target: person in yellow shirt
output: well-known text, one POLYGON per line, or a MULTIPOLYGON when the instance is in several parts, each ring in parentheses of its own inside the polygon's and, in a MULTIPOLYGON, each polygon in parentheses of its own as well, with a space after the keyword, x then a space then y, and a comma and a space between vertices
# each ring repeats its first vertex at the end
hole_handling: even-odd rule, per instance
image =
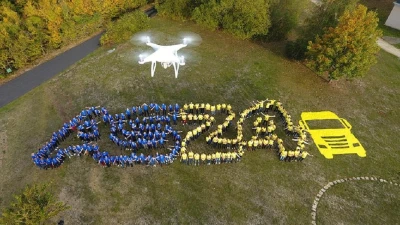
POLYGON ((197 137, 199 137, 202 131, 202 130, 201 126, 199 126, 196 128, 197 132, 197 137))
POLYGON ((218 147, 218 139, 219 139, 216 135, 215 138, 214 136, 212 140, 213 144, 213 147, 216 147, 214 148, 218 147))
POLYGON ((270 115, 266 114, 265 113, 263 121, 263 125, 267 125, 268 121, 269 121, 270 115))
POLYGON ((206 130, 206 126, 203 122, 200 127, 201 131, 201 133, 204 133, 206 130))
POLYGON ((206 128, 206 131, 208 131, 211 125, 211 123, 208 119, 205 124, 206 128))
POLYGON ((209 154, 206 156, 207 161, 207 165, 210 165, 211 164, 212 156, 213 155, 209 154))
POLYGON ((210 109, 211 113, 211 115, 216 115, 216 106, 215 105, 211 105, 210 109))
POLYGON ((223 140, 222 138, 218 138, 218 148, 221 149, 222 148, 222 144, 223 140))
POLYGON ((221 153, 221 162, 224 163, 226 162, 226 153, 221 153))
POLYGON ((280 155, 280 160, 282 161, 286 161, 286 160, 288 153, 286 150, 283 150, 280 155))
POLYGON ((188 160, 188 155, 185 153, 184 152, 181 156, 181 162, 185 164, 188 164, 187 158, 188 160))
POLYGON ((237 153, 235 150, 234 153, 233 151, 231 155, 232 161, 233 162, 235 162, 236 164, 237 160, 237 153))
POLYGON ((185 103, 183 107, 184 112, 188 113, 188 107, 189 109, 188 104, 185 103))
POLYGON ((285 147, 281 144, 279 145, 278 146, 279 154, 283 152, 284 150, 285 152, 285 147))
POLYGON ((186 154, 186 147, 182 146, 180 150, 180 153, 181 155, 186 154))
POLYGON ((221 153, 220 152, 216 152, 215 156, 215 160, 216 164, 220 164, 221 162, 221 153))
POLYGON ((191 102, 189 105, 189 113, 192 114, 194 113, 194 104, 191 102))
POLYGON ((237 149, 237 147, 238 139, 233 139, 232 142, 232 147, 233 149, 237 149))
POLYGON ((188 153, 189 165, 193 165, 194 155, 195 154, 191 151, 188 153))
POLYGON ((216 121, 214 116, 210 116, 209 119, 212 125, 215 121, 216 121))
POLYGON ((211 155, 211 161, 212 159, 211 163, 216 164, 216 154, 214 153, 212 154, 211 155))
POLYGON ((294 151, 293 150, 289 150, 288 153, 288 157, 287 157, 289 162, 293 161, 294 159, 294 151))
POLYGON ((181 117, 182 121, 182 124, 185 125, 187 124, 187 114, 183 113, 182 113, 181 117))
POLYGON ((254 150, 253 144, 253 140, 252 139, 248 141, 247 144, 247 149, 250 150, 254 150))
POLYGON ((266 149, 268 146, 268 139, 263 138, 265 139, 262 140, 262 148, 266 149))
POLYGON ((187 118, 188 116, 188 121, 189 125, 191 125, 193 120, 193 114, 188 114, 187 118))
POLYGON ((229 103, 226 107, 227 111, 227 115, 228 114, 231 112, 232 108, 232 107, 229 103))
POLYGON ((267 134, 267 128, 263 126, 262 128, 261 126, 261 130, 260 133, 263 137, 264 136, 267 134))
POLYGON ((197 128, 192 130, 193 136, 193 140, 197 138, 198 137, 198 133, 197 128))
POLYGON ((220 113, 221 113, 221 104, 217 104, 216 106, 216 110, 220 113))
POLYGON ((225 103, 224 102, 221 106, 221 111, 224 113, 226 111, 226 107, 227 107, 225 103))
POLYGON ((227 139, 227 148, 230 149, 232 148, 232 139, 227 139))
POLYGON ((206 103, 205 108, 206 111, 210 111, 211 107, 212 106, 208 103, 206 103))
POLYGON ((194 156, 194 165, 197 166, 195 165, 199 166, 200 156, 200 154, 199 153, 195 153, 194 156))
POLYGON ((196 109, 196 114, 199 114, 200 105, 201 104, 197 103, 194 105, 195 111, 196 109))
POLYGON ((186 139, 188 143, 193 139, 193 135, 192 131, 188 131, 186 137, 186 139))
POLYGON ((268 141, 268 146, 271 150, 273 148, 274 142, 272 138, 269 138, 268 141))
POLYGON ((257 139, 253 141, 253 144, 254 150, 258 148, 259 146, 259 141, 257 139))
POLYGON ((211 144, 212 142, 212 140, 210 136, 206 136, 206 142, 207 144, 211 144))
POLYGON ((222 147, 223 149, 227 149, 227 141, 228 143, 227 138, 223 138, 222 143, 222 147))
POLYGON ((294 152, 294 157, 296 161, 300 161, 300 157, 301 159, 300 154, 300 149, 298 146, 294 152))
POLYGON ((198 115, 198 120, 199 124, 202 124, 203 122, 204 116, 201 114, 198 115))
POLYGON ((203 153, 200 155, 201 161, 201 162, 204 166, 206 164, 206 160, 207 156, 205 153, 203 153))
POLYGON ((204 114, 205 104, 203 103, 201 103, 199 109, 200 107, 200 113, 203 114, 204 114))
POLYGON ((261 132, 262 128, 258 126, 257 126, 255 130, 256 136, 259 136, 261 132))
POLYGON ((259 124, 256 119, 253 123, 253 129, 257 129, 255 128, 258 127, 259 124))
POLYGON ((231 159, 232 156, 230 155, 232 155, 230 151, 226 153, 226 161, 227 163, 231 163, 232 161, 232 157, 231 159))
POLYGON ((310 154, 306 151, 302 151, 300 154, 300 156, 299 160, 302 161, 309 155, 312 156, 314 156, 310 154))
POLYGON ((198 118, 197 114, 194 114, 193 117, 193 123, 196 124, 197 124, 198 120, 198 118))

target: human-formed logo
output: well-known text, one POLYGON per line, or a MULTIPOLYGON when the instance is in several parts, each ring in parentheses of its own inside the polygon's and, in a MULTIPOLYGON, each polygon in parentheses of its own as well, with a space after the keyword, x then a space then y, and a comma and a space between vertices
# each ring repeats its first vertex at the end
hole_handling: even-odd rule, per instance
POLYGON ((307 143, 307 132, 311 134, 321 153, 329 159, 334 154, 356 153, 360 156, 365 157, 365 151, 359 142, 350 132, 351 126, 346 120, 341 119, 331 112, 309 113, 303 113, 301 121, 296 126, 280 101, 266 99, 261 101, 253 101, 251 105, 236 115, 230 104, 186 103, 181 106, 177 103, 168 105, 154 103, 138 105, 128 108, 124 112, 112 114, 105 107, 95 106, 84 109, 76 116, 63 124, 62 128, 52 134, 50 140, 43 144, 36 153, 32 153, 32 160, 39 167, 44 169, 60 167, 67 158, 79 156, 89 156, 97 163, 105 167, 114 166, 125 167, 139 164, 152 166, 169 164, 177 160, 189 165, 211 165, 215 164, 239 162, 246 151, 254 151, 258 149, 274 152, 280 161, 301 161, 310 154, 305 150, 307 143), (338 120, 345 128, 333 129, 314 129, 313 120, 338 120), (193 142, 197 141, 201 136, 207 144, 206 149, 193 147, 193 142), (99 142, 112 142, 115 147, 112 151, 100 148, 99 142), (69 138, 80 139, 72 141, 79 144, 71 144, 62 147, 62 142, 69 138), (110 130, 107 138, 101 135, 100 128, 110 130), (283 141, 278 135, 285 135, 285 140, 289 139, 290 144, 283 141), (283 130, 277 131, 277 126, 282 125, 283 130), (244 126, 250 120, 251 125, 244 126))

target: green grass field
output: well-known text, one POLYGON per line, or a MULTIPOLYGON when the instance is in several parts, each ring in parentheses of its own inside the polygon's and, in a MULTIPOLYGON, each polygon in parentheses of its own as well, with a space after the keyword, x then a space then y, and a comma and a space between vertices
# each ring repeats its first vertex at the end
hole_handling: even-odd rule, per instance
MULTIPOLYGON (((0 208, 7 206, 12 199, 12 194, 17 194, 28 184, 54 181, 54 191, 60 199, 73 207, 54 219, 64 218, 67 224, 307 224, 311 222, 311 206, 316 194, 327 182, 345 177, 362 176, 374 176, 400 182, 399 149, 400 116, 399 112, 400 60, 384 52, 378 54, 378 62, 363 79, 328 83, 297 62, 287 60, 283 55, 283 43, 273 43, 262 46, 248 41, 242 41, 222 32, 211 32, 191 23, 176 22, 155 17, 151 21, 151 29, 155 35, 166 38, 153 41, 167 45, 172 40, 179 41, 176 35, 180 30, 195 32, 202 36, 203 41, 201 46, 183 49, 179 52, 187 55, 187 65, 181 68, 179 78, 175 79, 171 68, 165 70, 158 66, 154 79, 150 77, 150 64, 138 65, 137 54, 149 48, 134 45, 129 42, 117 47, 113 53, 108 54, 106 48, 101 48, 67 70, 10 104, 0 109, 0 141, 1 145, 0 208), (213 166, 190 167, 176 163, 166 167, 102 168, 91 159, 83 157, 68 159, 60 169, 41 171, 31 162, 30 153, 36 151, 63 123, 79 113, 84 106, 104 105, 113 113, 122 112, 126 107, 149 102, 181 103, 188 102, 231 103, 236 113, 250 106, 250 101, 267 98, 281 100, 296 122, 302 111, 330 110, 347 119, 353 126, 353 132, 367 150, 367 158, 350 155, 335 156, 333 160, 326 160, 312 144, 308 149, 314 155, 301 163, 281 163, 273 152, 260 151, 246 153, 241 163, 213 166)), ((318 209, 317 222, 321 224, 399 224, 400 187, 364 182, 339 184, 325 194, 318 209)), ((118 152, 117 147, 109 144, 107 129, 101 129, 104 139, 98 142, 101 149, 118 152)), ((208 149, 202 137, 189 147, 195 151, 204 151, 208 149)), ((80 142, 73 139, 61 145, 80 142)))

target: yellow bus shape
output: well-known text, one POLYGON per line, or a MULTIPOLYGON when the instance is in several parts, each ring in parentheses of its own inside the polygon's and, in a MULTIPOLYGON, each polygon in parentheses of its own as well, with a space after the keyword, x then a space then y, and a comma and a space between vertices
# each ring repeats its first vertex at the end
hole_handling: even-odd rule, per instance
POLYGON ((352 127, 346 119, 340 118, 334 113, 330 111, 322 111, 320 112, 302 112, 300 124, 309 132, 315 143, 318 149, 323 156, 328 159, 332 159, 334 154, 356 154, 360 157, 366 157, 366 151, 358 140, 351 132, 352 127))

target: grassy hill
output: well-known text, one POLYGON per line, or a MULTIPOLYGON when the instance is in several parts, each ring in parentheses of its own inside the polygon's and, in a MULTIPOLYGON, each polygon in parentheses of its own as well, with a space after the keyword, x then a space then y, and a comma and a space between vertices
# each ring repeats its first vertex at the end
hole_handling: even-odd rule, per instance
MULTIPOLYGON (((107 53, 107 49, 101 48, 64 72, 10 104, 0 109, 0 140, 1 146, 0 209, 10 203, 12 194, 20 192, 27 184, 54 181, 55 191, 61 200, 73 207, 59 216, 69 224, 164 224, 168 223, 191 224, 307 224, 311 221, 311 205, 320 188, 330 181, 346 177, 361 176, 375 176, 400 182, 399 147, 398 135, 400 130, 399 100, 400 90, 400 63, 398 59, 384 52, 379 53, 378 62, 362 80, 329 83, 318 77, 301 64, 283 58, 281 42, 262 46, 248 41, 242 41, 222 32, 211 32, 191 23, 176 22, 159 18, 153 18, 151 28, 155 43, 166 44, 179 42, 177 34, 181 31, 197 32, 204 39, 200 46, 180 50, 186 57, 188 65, 181 67, 179 78, 175 80, 172 67, 165 70, 158 66, 155 76, 150 78, 150 64, 138 65, 138 54, 149 49, 129 42, 118 46, 113 53, 107 53), (301 163, 281 163, 273 151, 259 151, 246 153, 241 163, 213 166, 189 167, 176 162, 166 167, 102 168, 86 157, 76 157, 66 161, 62 167, 55 170, 40 170, 31 163, 30 153, 36 151, 66 121, 78 114, 84 106, 104 105, 113 113, 122 112, 126 108, 146 102, 184 103, 189 102, 230 103, 237 114, 249 106, 251 101, 268 98, 281 100, 296 122, 302 111, 330 110, 347 119, 353 126, 353 132, 367 150, 367 158, 360 158, 355 155, 335 156, 333 160, 326 160, 312 144, 308 149, 314 156, 301 163)), ((319 205, 317 221, 322 224, 392 224, 399 223, 400 192, 398 187, 376 183, 361 182, 338 185, 325 194, 319 205)), ((119 149, 104 138, 99 143, 101 149, 117 153, 119 149)), ((190 146, 195 151, 204 151, 209 148, 202 137, 190 146)), ((61 146, 80 141, 72 138, 61 146)), ((102 136, 108 136, 107 129, 101 127, 102 136)), ((189 128, 179 128, 185 131, 189 128)))

